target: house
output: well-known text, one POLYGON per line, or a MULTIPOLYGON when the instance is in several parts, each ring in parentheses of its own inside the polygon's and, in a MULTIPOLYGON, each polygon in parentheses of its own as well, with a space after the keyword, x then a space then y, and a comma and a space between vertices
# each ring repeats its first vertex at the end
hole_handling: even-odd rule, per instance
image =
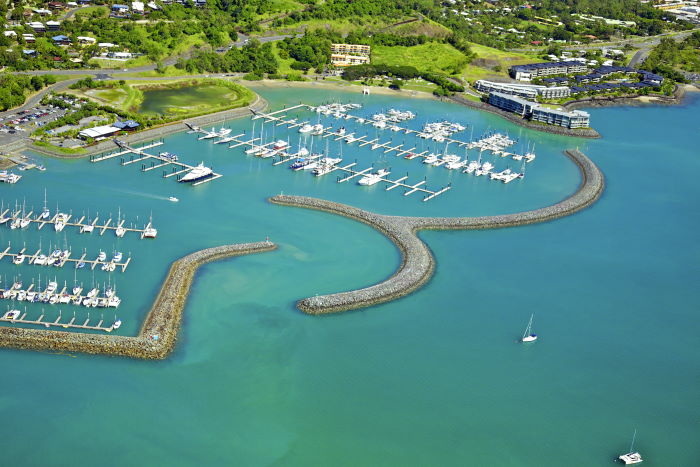
POLYGON ((85 36, 78 36, 77 39, 78 43, 85 45, 92 45, 96 43, 96 39, 91 37, 85 36))
POLYGON ((60 2, 54 1, 50 1, 48 4, 48 8, 54 10, 62 10, 64 9, 66 5, 60 2))
POLYGON ((139 123, 132 120, 127 120, 125 121, 119 121, 113 124, 113 126, 120 129, 124 131, 133 131, 137 130, 140 125, 139 123))
POLYGON ((112 48, 116 47, 116 44, 110 43, 97 43, 98 47, 103 48, 112 48))
POLYGON ((104 125, 86 129, 79 132, 78 136, 84 139, 88 138, 92 138, 96 139, 99 138, 103 138, 114 135, 120 131, 120 129, 114 126, 108 125, 104 125))
POLYGON ((46 28, 44 24, 40 22, 29 22, 31 23, 26 24, 36 32, 45 32, 46 28))
POLYGON ((71 41, 69 37, 64 35, 56 35, 58 36, 53 36, 52 39, 55 44, 62 45, 70 45, 71 41))
POLYGON ((128 14, 130 8, 126 5, 118 4, 113 4, 111 8, 112 14, 120 15, 124 15, 128 14))
POLYGON ((32 9, 33 13, 42 16, 49 16, 53 13, 50 10, 46 9, 32 9))
POLYGON ((60 29, 60 22, 56 21, 48 21, 47 20, 46 25, 47 30, 52 31, 56 31, 60 29))
POLYGON ((353 44, 331 44, 331 52, 334 54, 357 55, 362 56, 370 56, 371 51, 371 47, 369 45, 353 44))
POLYGON ((331 62, 334 66, 338 66, 342 67, 347 66, 369 64, 370 62, 370 57, 368 56, 355 55, 343 54, 331 54, 331 62))
POLYGON ((3 33, 5 37, 17 37, 17 33, 16 32, 12 30, 7 30, 9 31, 4 31, 4 33, 3 33))
POLYGON ((22 34, 22 36, 23 40, 27 43, 34 43, 36 39, 34 38, 36 37, 32 34, 22 34))
POLYGON ((140 1, 133 1, 131 5, 132 11, 135 13, 140 14, 144 14, 144 3, 140 1))
POLYGON ((36 50, 32 49, 23 49, 23 54, 27 56, 36 57, 37 55, 37 54, 36 50))
POLYGON ((134 56, 129 52, 109 52, 106 57, 117 59, 125 60, 130 59, 134 56))

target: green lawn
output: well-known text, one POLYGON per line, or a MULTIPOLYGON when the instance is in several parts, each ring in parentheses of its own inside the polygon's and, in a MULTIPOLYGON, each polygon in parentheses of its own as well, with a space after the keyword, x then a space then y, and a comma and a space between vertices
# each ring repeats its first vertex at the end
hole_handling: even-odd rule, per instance
POLYGON ((534 63, 542 60, 535 54, 531 54, 516 52, 505 51, 473 43, 470 43, 471 50, 476 54, 476 58, 468 65, 461 70, 460 76, 464 79, 471 82, 480 79, 507 78, 509 68, 514 65, 534 63))
POLYGON ((372 48, 372 52, 371 63, 376 64, 399 65, 413 66, 421 71, 426 71, 444 73, 450 75, 457 73, 467 65, 467 58, 459 51, 450 45, 441 43, 428 43, 410 47, 392 46, 376 46, 372 48))
POLYGON ((304 5, 294 0, 269 0, 268 6, 271 10, 264 14, 258 16, 258 20, 265 20, 270 18, 275 17, 287 12, 295 11, 299 11, 303 9, 304 5))

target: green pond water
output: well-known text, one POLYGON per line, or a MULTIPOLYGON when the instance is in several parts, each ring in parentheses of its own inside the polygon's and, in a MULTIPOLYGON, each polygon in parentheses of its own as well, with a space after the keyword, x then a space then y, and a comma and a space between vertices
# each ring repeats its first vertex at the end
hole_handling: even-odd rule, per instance
MULTIPOLYGON (((415 111, 418 117, 404 125, 417 129, 426 122, 447 119, 471 125, 454 137, 467 140, 490 131, 506 132, 519 140, 514 149, 535 145, 538 158, 527 166, 526 178, 506 185, 332 141, 327 150, 359 165, 390 167, 393 175, 436 188, 452 183, 452 190, 424 204, 420 195, 336 182, 335 175, 319 178, 271 163, 184 132, 170 136, 157 151, 176 152, 186 162, 208 164, 225 177, 194 188, 162 177, 162 168, 143 173, 139 163, 122 166, 115 160, 98 163, 45 159, 47 172, 25 172, 20 184, 0 186, 3 202, 41 209, 46 188, 50 206, 80 215, 121 216, 140 226, 151 217, 160 234, 155 241, 140 240, 136 235, 81 235, 69 228, 57 235, 51 228, 15 230, 0 225, 0 244, 30 250, 55 244, 94 255, 119 250, 134 258, 126 273, 49 268, 0 262, 1 286, 20 276, 25 284, 56 278, 62 285, 115 283, 123 301, 116 314, 124 323, 118 334, 135 335, 173 259, 203 247, 269 238, 281 247, 276 251, 215 262, 199 269, 189 298, 177 347, 167 360, 154 362, 85 355, 61 355, 0 349, 3 464, 12 465, 237 465, 263 466, 356 465, 605 466, 628 448, 635 427, 638 431, 636 446, 649 466, 697 465, 700 370, 697 279, 699 259, 697 200, 699 98, 693 95, 680 107, 607 108, 591 110, 592 122, 604 137, 594 142, 526 131, 493 115, 438 101, 309 89, 259 89, 274 110, 302 102, 355 101, 364 105, 354 113, 366 116, 392 107, 415 111), (543 207, 569 196, 581 182, 577 169, 560 151, 577 146, 599 164, 607 179, 606 192, 594 206, 572 216, 543 224, 500 230, 420 233, 437 258, 436 277, 409 297, 364 310, 322 317, 304 316, 293 305, 300 298, 370 285, 389 276, 399 264, 399 253, 389 241, 366 225, 325 213, 272 205, 265 198, 277 193, 317 196, 384 213, 408 215, 487 215, 543 207), (539 341, 533 345, 516 344, 532 312, 539 341)), ((444 147, 322 116, 323 123, 431 150, 444 147)), ((265 125, 264 136, 312 146, 294 130, 265 125)), ((236 134, 251 134, 254 122, 244 119, 225 123, 236 134)), ((88 317, 86 308, 65 306, 61 316, 88 317)), ((514 162, 484 154, 501 171, 514 162)), ((92 318, 114 319, 114 311, 89 310, 92 318)), ((59 307, 44 305, 47 318, 57 318, 59 307)), ((297 118, 317 122, 316 113, 296 112, 297 118)), ((36 318, 43 307, 30 303, 27 313, 36 318)), ((312 141, 315 149, 327 149, 325 139, 312 141)))
POLYGON ((236 94, 230 89, 222 86, 210 85, 199 85, 173 89, 156 89, 143 91, 144 97, 138 112, 145 114, 168 114, 177 113, 179 108, 194 109, 201 107, 211 108, 213 106, 223 105, 223 101, 231 99, 236 94))

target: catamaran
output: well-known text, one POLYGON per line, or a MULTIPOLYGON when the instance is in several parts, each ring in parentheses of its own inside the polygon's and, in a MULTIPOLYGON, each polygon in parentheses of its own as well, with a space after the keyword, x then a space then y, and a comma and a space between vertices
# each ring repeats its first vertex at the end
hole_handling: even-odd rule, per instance
POLYGON ((309 133, 314 129, 313 125, 306 123, 299 128, 298 132, 303 134, 308 133, 309 133))
POLYGON ((632 441, 629 452, 625 454, 619 455, 618 459, 624 462, 625 465, 629 465, 636 464, 643 462, 641 455, 639 452, 634 451, 634 446, 636 435, 637 430, 635 428, 632 441))
POLYGON ((535 314, 532 314, 529 320, 529 321, 522 338, 521 337, 521 342, 525 343, 529 342, 533 342, 537 340, 538 336, 532 332, 532 323, 534 315, 535 314))
POLYGON ((193 168, 184 176, 178 181, 182 182, 186 182, 195 181, 206 177, 212 174, 214 172, 211 168, 204 166, 202 161, 198 166, 193 168))

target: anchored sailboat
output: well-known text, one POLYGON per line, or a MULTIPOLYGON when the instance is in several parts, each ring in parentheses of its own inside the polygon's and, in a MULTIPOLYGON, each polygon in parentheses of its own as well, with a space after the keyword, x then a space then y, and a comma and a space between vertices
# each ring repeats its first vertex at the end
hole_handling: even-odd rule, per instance
POLYGON ((632 442, 628 453, 620 455, 618 459, 622 461, 625 465, 629 465, 636 464, 643 462, 643 460, 640 453, 634 451, 634 442, 635 444, 637 430, 635 429, 633 436, 632 442))
POLYGON ((537 340, 538 336, 532 332, 532 323, 534 316, 534 314, 532 314, 529 320, 528 324, 522 337, 521 342, 525 343, 529 342, 533 342, 537 340))

